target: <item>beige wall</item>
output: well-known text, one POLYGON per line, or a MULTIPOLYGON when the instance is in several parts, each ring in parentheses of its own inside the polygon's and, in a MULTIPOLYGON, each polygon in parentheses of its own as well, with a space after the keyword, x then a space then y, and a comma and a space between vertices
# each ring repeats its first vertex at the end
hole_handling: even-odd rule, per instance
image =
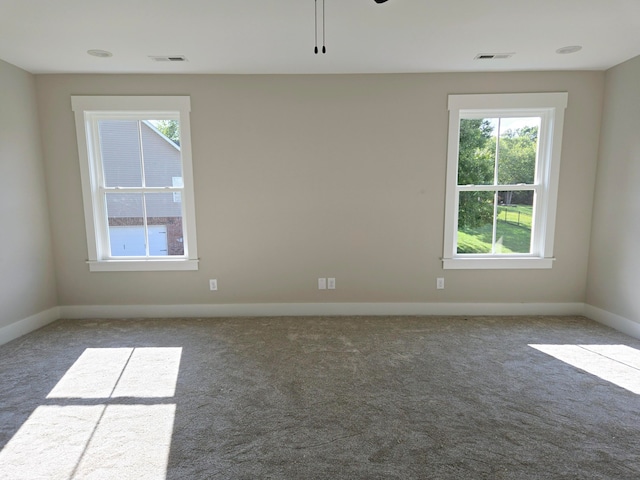
POLYGON ((585 297, 588 252, 604 78, 603 72, 541 72, 537 73, 280 76, 198 76, 40 75, 36 79, 47 170, 60 305, 75 305, 300 302, 583 302, 585 297), (556 234, 556 262, 552 270, 500 271, 443 271, 441 266, 447 133, 447 93, 568 91, 556 234), (200 271, 193 272, 90 273, 85 262, 87 254, 77 150, 70 101, 71 94, 190 94, 196 206, 200 271), (337 277, 336 291, 317 291, 317 278, 337 277), (208 292, 208 278, 218 278, 219 292, 208 292), (446 290, 435 290, 436 276, 446 277, 446 290))
POLYGON ((53 268, 50 227, 47 207, 43 163, 37 112, 34 78, 31 74, 0 60, 0 181, 2 186, 0 190, 0 328, 44 311, 57 305, 57 298, 53 268))
POLYGON ((586 300, 588 304, 636 322, 640 323, 640 135, 640 56, 606 71, 603 120, 594 209, 587 293, 586 300))

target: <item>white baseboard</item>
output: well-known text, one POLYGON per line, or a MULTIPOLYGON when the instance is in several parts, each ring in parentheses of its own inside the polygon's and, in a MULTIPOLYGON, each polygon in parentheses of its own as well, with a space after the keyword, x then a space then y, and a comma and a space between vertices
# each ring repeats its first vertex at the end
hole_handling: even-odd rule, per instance
POLYGON ((587 304, 579 303, 286 303, 268 304, 240 304, 144 305, 82 305, 54 307, 0 328, 0 345, 8 342, 61 318, 79 319, 84 318, 167 318, 192 317, 277 316, 345 316, 368 315, 497 315, 582 315, 636 338, 640 339, 640 324, 626 318, 587 304))
POLYGON ((88 305, 60 306, 61 317, 73 319, 86 318, 164 318, 189 317, 286 316, 345 316, 368 315, 498 315, 583 315, 584 304, 580 303, 276 303, 264 303, 262 304, 198 304, 176 305, 88 305))
POLYGON ((589 318, 633 337, 640 339, 640 323, 635 322, 626 318, 599 308, 591 305, 585 304, 584 315, 589 318))
POLYGON ((60 307, 54 307, 21 320, 15 322, 4 327, 0 328, 0 345, 4 344, 17 338, 40 328, 60 318, 60 307))

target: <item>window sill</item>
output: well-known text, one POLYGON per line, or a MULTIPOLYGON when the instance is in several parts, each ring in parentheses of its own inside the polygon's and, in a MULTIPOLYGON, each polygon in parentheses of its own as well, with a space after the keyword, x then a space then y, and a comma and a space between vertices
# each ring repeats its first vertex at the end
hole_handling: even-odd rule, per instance
POLYGON ((198 270, 198 259, 194 259, 146 260, 140 260, 114 260, 88 261, 90 272, 97 272, 132 271, 191 271, 198 270))
POLYGON ((443 269, 535 269, 548 269, 552 268, 554 258, 522 257, 498 258, 469 258, 458 257, 454 258, 443 259, 443 269))

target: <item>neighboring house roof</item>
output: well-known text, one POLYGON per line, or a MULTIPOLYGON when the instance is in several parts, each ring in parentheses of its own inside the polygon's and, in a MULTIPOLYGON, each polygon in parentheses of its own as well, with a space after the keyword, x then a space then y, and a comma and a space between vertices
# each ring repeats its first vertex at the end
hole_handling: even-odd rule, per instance
POLYGON ((177 144, 172 140, 166 136, 159 130, 149 121, 144 119, 143 123, 156 133, 156 134, 162 138, 178 151, 180 151, 180 146, 177 144))

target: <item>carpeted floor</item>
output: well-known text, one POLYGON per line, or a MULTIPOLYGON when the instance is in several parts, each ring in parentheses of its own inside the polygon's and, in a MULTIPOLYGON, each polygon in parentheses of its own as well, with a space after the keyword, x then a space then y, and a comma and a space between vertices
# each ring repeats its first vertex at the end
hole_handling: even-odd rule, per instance
POLYGON ((639 479, 640 470, 640 342, 580 317, 401 317, 98 320, 62 320, 0 347, 0 478, 217 479, 639 479), (582 369, 572 365, 582 361, 592 363, 582 369))

